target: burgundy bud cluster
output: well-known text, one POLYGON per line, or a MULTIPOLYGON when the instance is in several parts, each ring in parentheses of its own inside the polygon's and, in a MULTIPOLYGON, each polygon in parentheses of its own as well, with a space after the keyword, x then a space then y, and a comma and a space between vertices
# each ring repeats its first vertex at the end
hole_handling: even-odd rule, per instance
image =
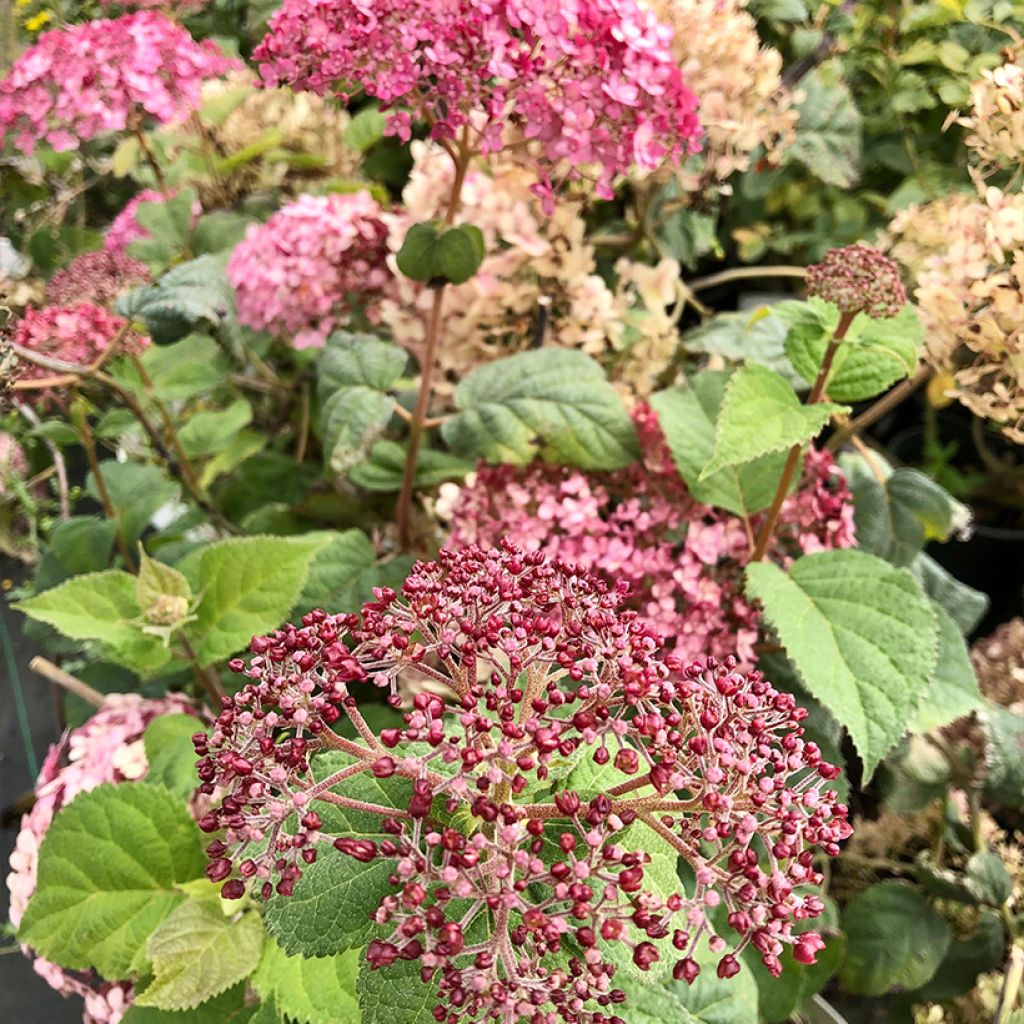
POLYGON ((808 294, 819 297, 836 305, 842 313, 851 314, 862 312, 875 319, 894 318, 907 303, 907 295, 897 264, 879 250, 861 242, 844 247, 829 250, 821 263, 808 267, 805 280, 808 294))
POLYGON ((615 973, 625 962, 692 982, 700 972, 698 945, 711 947, 721 978, 738 972, 738 953, 751 943, 771 972, 779 973, 784 946, 811 963, 822 939, 793 927, 822 913, 815 853, 834 855, 850 831, 846 810, 828 785, 839 773, 802 734, 803 711, 756 673, 740 673, 732 658, 691 661, 661 653, 660 637, 624 603, 626 595, 581 570, 505 544, 500 549, 465 548, 416 565, 400 593, 381 588, 358 617, 311 612, 301 624, 252 641, 253 658, 231 664, 250 681, 225 706, 209 738, 196 735, 201 788, 221 801, 199 824, 211 834, 209 873, 227 896, 291 894, 305 865, 322 855, 389 864, 390 887, 373 916, 377 932, 366 953, 372 969, 415 960, 424 983, 436 985, 438 1024, 525 1020, 533 1024, 623 1024, 615 973), (419 683, 401 725, 373 733, 356 700, 375 686, 397 707, 399 680, 419 683), (364 834, 328 834, 317 805, 378 816, 364 834), (693 872, 687 886, 653 862, 660 849, 671 865, 681 856, 693 872), (359 739, 345 740, 331 726, 348 715, 359 739), (321 751, 338 751, 329 760, 331 775, 315 769, 321 751), (368 792, 388 793, 386 805, 363 799, 368 792))

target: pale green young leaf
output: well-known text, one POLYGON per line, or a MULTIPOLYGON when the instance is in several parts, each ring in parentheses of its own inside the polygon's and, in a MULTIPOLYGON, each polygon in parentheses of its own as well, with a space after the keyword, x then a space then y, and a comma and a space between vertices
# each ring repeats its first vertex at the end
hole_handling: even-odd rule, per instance
MULTIPOLYGON (((290 956, 274 942, 266 942, 261 960, 252 980, 253 987, 263 1000, 272 1000, 278 1010, 290 1020, 303 1024, 360 1024, 360 1013, 356 993, 357 976, 364 953, 360 950, 352 950, 341 955, 313 958, 290 956)), ((393 1020, 388 1024, 400 1024, 393 1020)))
POLYGON ((810 554, 795 561, 788 573, 768 562, 748 565, 746 593, 763 605, 765 619, 773 627, 809 693, 826 706, 849 731, 870 778, 881 759, 905 732, 933 674, 937 648, 937 624, 934 609, 910 573, 893 567, 874 556, 853 549, 810 554))
POLYGON ((191 899, 177 907, 150 936, 146 948, 154 980, 136 997, 137 1004, 171 1011, 192 1010, 207 1000, 224 992, 250 975, 259 963, 264 942, 264 931, 259 915, 254 912, 243 913, 236 921, 225 917, 218 900, 191 899))
POLYGON ((901 882, 887 881, 873 886, 854 898, 844 911, 842 921, 848 944, 846 957, 840 972, 840 978, 847 991, 860 995, 881 996, 894 989, 914 989, 924 984, 931 978, 942 961, 953 937, 950 927, 919 891, 901 882))
POLYGON ((680 475, 696 500, 741 515, 752 515, 766 508, 774 497, 786 458, 784 451, 769 454, 742 465, 730 466, 702 479, 702 472, 714 453, 715 429, 730 373, 721 371, 703 371, 691 379, 689 389, 674 388, 651 395, 650 404, 656 413, 680 475))
POLYGON ((191 589, 185 577, 175 568, 150 557, 140 544, 139 551, 139 568, 136 580, 136 600, 138 607, 144 611, 149 608, 162 597, 173 597, 187 600, 191 598, 191 589))
POLYGON ((705 480, 727 467, 745 464, 770 453, 784 451, 807 442, 816 436, 834 413, 849 411, 844 407, 827 402, 803 406, 790 384, 778 374, 761 366, 750 364, 738 369, 729 380, 716 425, 715 444, 710 459, 701 472, 700 479, 705 480))
POLYGON ((538 457, 587 469, 613 469, 629 464, 638 454, 635 431, 619 395, 606 378, 603 370, 593 359, 576 350, 549 348, 522 353, 475 368, 460 382, 454 397, 459 411, 442 426, 443 437, 455 453, 466 458, 479 457, 493 463, 526 464, 538 457))
POLYGON ((59 812, 43 839, 39 854, 37 887, 19 927, 19 940, 34 948, 40 955, 72 970, 96 969, 104 978, 126 978, 150 935, 185 898, 178 886, 202 875, 205 864, 201 836, 184 802, 162 787, 146 783, 105 785, 81 794, 59 812))
POLYGON ((188 627, 200 664, 204 667, 225 659, 245 647, 253 635, 280 625, 297 601, 305 585, 312 559, 325 543, 321 536, 290 538, 259 535, 218 541, 206 547, 198 560, 196 590, 202 597, 196 609, 196 621, 188 627))

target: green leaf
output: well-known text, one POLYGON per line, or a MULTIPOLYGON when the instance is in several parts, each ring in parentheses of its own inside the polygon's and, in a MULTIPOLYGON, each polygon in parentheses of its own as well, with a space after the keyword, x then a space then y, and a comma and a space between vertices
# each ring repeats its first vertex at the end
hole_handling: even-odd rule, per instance
POLYGON ((220 541, 207 546, 198 557, 196 589, 202 596, 196 611, 196 620, 189 628, 200 664, 204 667, 225 659, 247 646, 253 635, 279 626, 296 603, 305 585, 311 560, 324 545, 323 537, 297 538, 254 536, 220 541))
POLYGON ((263 925, 257 912, 250 912, 233 921, 224 916, 219 901, 192 899, 180 905, 168 916, 150 937, 147 944, 147 956, 152 965, 153 981, 135 1000, 138 1005, 176 1011, 194 1009, 207 1000, 224 992, 249 976, 259 963, 264 942, 263 925))
MULTIPOLYGON (((381 439, 374 444, 366 461, 353 468, 349 475, 350 481, 367 490, 388 493, 400 491, 406 456, 406 448, 394 441, 381 439)), ((476 463, 433 448, 426 448, 419 451, 415 477, 415 488, 420 489, 430 488, 449 480, 463 478, 475 469, 476 463)))
POLYGON ((937 628, 934 610, 911 575, 873 556, 853 549, 810 554, 795 561, 788 574, 773 564, 762 562, 747 566, 747 594, 763 604, 765 617, 797 668, 807 690, 836 716, 849 732, 864 763, 866 776, 870 778, 882 757, 904 733, 932 675, 936 660, 937 628))
POLYGON ((342 138, 346 145, 363 152, 369 149, 384 137, 387 119, 374 104, 364 108, 355 115, 342 134, 342 138))
POLYGON ((704 371, 692 378, 689 389, 671 389, 651 395, 650 404, 655 410, 680 475, 697 501, 719 507, 738 515, 752 515, 771 505, 786 459, 785 452, 772 453, 740 466, 731 466, 702 479, 702 472, 711 458, 715 441, 715 427, 730 374, 722 371, 704 371))
POLYGON ((116 522, 95 516, 74 516, 57 524, 49 535, 49 549, 69 575, 76 575, 99 571, 105 568, 109 562, 116 533, 116 522))
MULTIPOLYGON (((179 486, 167 478, 161 470, 153 465, 136 462, 120 462, 108 460, 100 463, 100 470, 127 545, 133 546, 148 526, 156 512, 165 505, 176 500, 180 492, 179 486)), ((87 481, 87 491, 99 501, 99 490, 91 472, 87 481)))
POLYGON ((203 334, 190 334, 172 344, 148 346, 140 358, 152 382, 156 396, 166 402, 183 401, 212 391, 226 383, 229 366, 220 347, 210 336, 203 334))
POLYGON ((477 367, 456 387, 455 402, 460 411, 445 423, 441 432, 454 453, 466 457, 481 457, 492 463, 505 462, 523 465, 539 455, 548 461, 561 462, 587 469, 610 469, 628 465, 638 454, 635 431, 620 398, 597 363, 579 351, 553 348, 526 352, 477 367))
POLYGON ((427 283, 436 282, 464 283, 476 273, 485 255, 483 236, 479 229, 469 223, 450 228, 435 222, 416 223, 408 230, 397 257, 397 265, 402 274, 413 280, 427 283))
MULTIPOLYGON (((265 944, 262 958, 252 980, 253 986, 262 999, 272 999, 278 1010, 290 1019, 305 1024, 360 1024, 359 1005, 356 996, 356 982, 362 951, 354 950, 341 955, 319 958, 305 958, 301 956, 289 956, 272 941, 265 944)), ((389 1024, 399 1024, 393 1020, 389 1024)))
POLYGON ((357 979, 356 988, 361 1013, 360 1024, 434 1024, 433 1008, 439 1003, 435 984, 424 984, 419 976, 419 963, 400 961, 388 968, 372 970, 362 956, 357 979))
POLYGON ((941 606, 933 603, 938 629, 938 651, 935 668, 918 707, 908 725, 912 732, 926 733, 966 716, 981 708, 983 704, 976 675, 962 634, 957 624, 941 606))
POLYGON ((727 467, 744 464, 769 453, 787 450, 796 445, 802 445, 818 434, 833 414, 849 410, 833 403, 802 405, 791 385, 777 373, 757 365, 746 365, 735 372, 728 383, 717 421, 715 443, 711 458, 702 471, 701 478, 705 480, 715 473, 727 467))
POLYGON ((185 453, 190 459, 213 455, 225 449, 244 427, 251 423, 253 416, 252 408, 246 399, 239 398, 223 409, 212 410, 195 413, 178 431, 178 436, 185 453))
POLYGON ((200 720, 194 716, 186 714, 165 714, 154 718, 145 729, 143 740, 148 767, 146 775, 147 781, 162 785, 182 798, 189 798, 198 785, 195 769, 196 757, 191 737, 196 733, 204 731, 200 720))
POLYGON ((325 460, 332 473, 342 476, 365 459, 373 443, 393 416, 394 400, 389 392, 404 371, 407 361, 406 353, 396 346, 367 335, 351 335, 339 333, 332 336, 320 361, 318 387, 321 409, 321 424, 325 460))
POLYGON ((881 996, 895 988, 912 989, 925 984, 933 975, 946 954, 952 938, 950 927, 919 891, 904 883, 889 881, 873 886, 853 899, 843 914, 843 925, 848 941, 846 958, 840 971, 840 980, 846 990, 857 995, 881 996))
POLYGON ((970 991, 975 985, 980 974, 999 970, 1003 964, 1006 950, 1006 938, 1003 926, 997 915, 991 910, 981 909, 977 927, 969 935, 955 938, 949 947, 946 955, 930 981, 913 993, 912 1002, 945 1002, 970 991))
POLYGON ((919 554, 909 567, 928 596, 951 616, 962 633, 966 635, 972 633, 986 613, 989 603, 988 596, 967 586, 959 581, 927 554, 919 554))
POLYGON ((177 886, 201 876, 205 863, 199 832, 185 804, 164 788, 146 783, 104 785, 80 794, 58 813, 43 840, 39 854, 37 888, 25 912, 17 936, 42 956, 70 969, 83 970, 93 967, 105 978, 126 978, 150 934, 185 898, 177 886))
POLYGON ((133 1004, 122 1019, 122 1024, 255 1024, 256 1007, 245 1005, 245 985, 238 985, 228 991, 194 1008, 186 1015, 179 1012, 169 1011, 133 1004))
POLYGON ((375 583, 376 553, 368 537, 360 529, 351 529, 340 532, 321 535, 328 539, 312 562, 306 583, 298 602, 297 613, 301 615, 314 608, 322 608, 333 613, 357 610, 375 583))
POLYGON ((989 702, 980 717, 986 736, 985 760, 986 766, 985 792, 993 800, 1008 807, 1017 808, 1024 806, 1024 715, 1014 713, 989 702))
POLYGON ((136 579, 129 573, 111 570, 74 577, 56 587, 21 601, 13 606, 34 620, 44 622, 71 639, 99 641, 108 649, 112 658, 144 674, 154 672, 169 660, 170 655, 158 638, 144 634, 137 621, 142 614, 136 599, 136 579))
POLYGON ((702 942, 696 958, 703 968, 693 983, 666 981, 659 984, 631 979, 617 984, 627 995, 624 1017, 632 1024, 756 1024, 758 1017, 758 997, 756 985, 750 971, 743 971, 726 981, 717 977, 715 968, 718 958, 708 950, 705 938, 702 942))
POLYGON ((257 222, 252 216, 229 210, 218 210, 202 215, 198 220, 191 237, 190 248, 193 254, 198 255, 223 252, 233 250, 244 238, 249 226, 257 222))
POLYGON ((697 327, 687 331, 683 337, 683 346, 689 352, 720 356, 730 363, 755 363, 778 373, 795 386, 801 382, 784 352, 784 343, 787 331, 786 323, 773 314, 778 304, 752 311, 728 312, 715 315, 697 327))
POLYGON ((196 193, 188 188, 182 188, 172 198, 140 203, 136 210, 135 220, 148 234, 128 244, 128 254, 146 263, 155 271, 161 270, 169 265, 183 253, 188 252, 196 193))
MULTIPOLYGON (((841 402, 855 402, 875 397, 912 373, 916 365, 923 338, 921 321, 913 307, 907 305, 894 318, 876 319, 859 313, 836 352, 826 389, 830 397, 841 402)), ((804 302, 789 301, 777 304, 772 311, 790 327, 785 342, 785 352, 793 366, 809 385, 814 383, 830 340, 839 324, 840 314, 837 307, 815 296, 804 302)))
POLYGON ((1014 881, 1000 856, 991 850, 983 850, 975 853, 967 860, 966 869, 969 888, 978 901, 989 905, 997 909, 1003 906, 1013 895, 1014 881))
POLYGON ((831 59, 802 77, 799 85, 804 99, 798 104, 799 118, 796 137, 786 150, 786 162, 802 162, 812 174, 824 183, 846 188, 854 184, 859 177, 862 146, 862 132, 861 117, 849 88, 843 80, 843 71, 839 61, 831 59))

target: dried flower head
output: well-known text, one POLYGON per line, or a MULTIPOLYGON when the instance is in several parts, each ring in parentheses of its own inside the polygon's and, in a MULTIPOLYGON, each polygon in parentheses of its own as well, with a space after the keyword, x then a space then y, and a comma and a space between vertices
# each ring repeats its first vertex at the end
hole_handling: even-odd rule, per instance
MULTIPOLYGON (((155 701, 132 695, 109 695, 101 709, 81 726, 66 733, 58 743, 51 746, 35 784, 35 804, 23 817, 10 862, 11 871, 6 880, 10 895, 10 920, 17 927, 35 890, 40 845, 57 812, 80 794, 103 784, 143 779, 148 768, 142 736, 148 724, 161 714, 192 713, 191 703, 176 695, 155 701)), ((76 995, 84 1000, 83 1024, 117 1024, 130 1003, 133 993, 130 981, 97 983, 87 976, 67 971, 41 958, 34 958, 34 969, 50 986, 65 996, 76 995)), ((26 955, 32 955, 28 947, 22 947, 26 955)))
POLYGON ((807 292, 832 303, 846 314, 864 313, 876 319, 894 317, 908 301, 897 264, 879 250, 862 242, 837 249, 829 250, 821 263, 808 267, 806 277, 807 292))
POLYGON ((73 149, 98 135, 124 130, 150 118, 162 125, 181 119, 199 107, 202 79, 222 74, 238 65, 209 40, 198 44, 187 31, 160 13, 144 11, 109 20, 96 20, 49 31, 17 59, 0 85, 0 138, 10 137, 17 147, 30 154, 38 142, 45 141, 59 151, 73 149))
MULTIPOLYGON (((451 512, 451 546, 497 544, 504 536, 526 549, 585 568, 611 585, 620 580, 629 585, 628 605, 638 611, 665 639, 666 645, 682 658, 735 655, 742 671, 756 664, 754 646, 760 636, 760 615, 743 594, 743 568, 750 554, 750 536, 741 517, 695 502, 680 479, 652 409, 641 403, 634 413, 648 463, 609 473, 591 473, 539 463, 526 467, 481 465, 473 479, 458 490, 451 512)), ((800 485, 785 501, 768 556, 783 566, 804 553, 853 545, 853 503, 843 478, 828 452, 809 451, 800 485)), ((756 534, 761 518, 754 516, 750 528, 756 534)))
POLYGON ((303 195, 279 209, 264 225, 250 225, 243 241, 236 247, 228 264, 228 276, 236 292, 239 321, 245 325, 288 337, 297 349, 323 346, 330 331, 347 324, 358 303, 371 303, 368 315, 373 315, 372 305, 392 280, 386 261, 386 230, 380 207, 367 191, 323 196, 303 195))
POLYGON ((624 1024, 615 1011, 625 995, 613 986, 618 963, 628 961, 645 971, 659 961, 681 980, 693 981, 701 970, 693 952, 708 939, 722 978, 739 971, 738 951, 751 944, 774 974, 787 943, 800 961, 812 962, 822 940, 811 931, 796 936, 793 925, 821 914, 815 851, 834 856, 850 831, 845 808, 826 784, 839 774, 802 735, 803 711, 756 673, 738 673, 733 660, 661 658, 657 633, 624 605, 624 585, 611 590, 586 572, 506 544, 496 549, 467 548, 415 566, 400 593, 382 588, 358 616, 311 612, 302 623, 253 640, 251 660, 230 665, 250 681, 225 706, 209 736, 195 736, 202 791, 222 797, 199 827, 214 834, 207 873, 228 896, 292 894, 306 864, 335 855, 391 865, 390 887, 372 918, 378 929, 366 952, 371 969, 384 969, 399 960, 418 961, 422 980, 438 987, 435 1020, 454 1024, 493 1020, 624 1024), (373 734, 359 710, 361 696, 378 687, 398 705, 398 685, 408 675, 428 682, 398 726, 373 734), (331 806, 380 819, 375 838, 329 829, 321 811, 331 806), (331 728, 344 715, 353 721, 361 742, 344 741, 331 728), (337 750, 330 775, 314 770, 318 752, 337 750), (674 871, 679 856, 693 868, 694 882, 685 888, 674 871), (369 776, 388 803, 375 802, 357 780, 369 776), (721 929, 711 919, 722 908, 721 929))
POLYGON ((583 166, 594 169, 600 194, 609 196, 611 180, 634 164, 649 169, 696 149, 700 128, 696 115, 697 99, 685 84, 671 53, 672 32, 633 0, 536 0, 528 6, 503 0, 388 0, 368 6, 352 0, 287 0, 271 20, 269 33, 254 53, 265 79, 274 84, 289 84, 318 93, 360 87, 390 110, 389 130, 408 140, 413 115, 429 122, 434 138, 456 139, 465 132, 475 150, 490 154, 503 148, 508 127, 539 143, 539 165, 545 182, 553 169, 574 178, 583 166))
POLYGON ((980 78, 971 85, 972 111, 957 122, 967 130, 966 144, 979 161, 974 173, 983 178, 999 170, 1024 169, 1024 63, 1009 62, 995 68, 982 70, 980 78))
POLYGON ((77 255, 67 266, 55 274, 46 286, 46 301, 48 305, 67 306, 84 301, 107 307, 123 293, 150 280, 150 274, 146 265, 130 257, 117 247, 77 255))

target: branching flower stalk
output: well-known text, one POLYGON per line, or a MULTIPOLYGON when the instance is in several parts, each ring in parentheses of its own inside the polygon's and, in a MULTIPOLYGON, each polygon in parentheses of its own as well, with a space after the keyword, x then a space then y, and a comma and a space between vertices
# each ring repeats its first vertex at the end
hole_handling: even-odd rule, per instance
MULTIPOLYGON (((826 348, 816 379, 807 399, 808 406, 816 404, 824 398, 835 357, 855 318, 861 313, 877 319, 894 317, 907 302, 906 293, 896 264, 878 250, 861 243, 842 248, 830 250, 822 262, 807 268, 806 279, 808 295, 821 297, 836 306, 840 313, 838 325, 826 348)), ((760 530, 750 561, 757 562, 764 558, 777 523, 780 511, 800 461, 803 445, 798 443, 790 449, 772 504, 760 530)))
POLYGON ((710 948, 722 979, 740 971, 739 951, 751 944, 774 975, 786 944, 806 964, 824 944, 815 932, 795 933, 795 925, 822 913, 816 852, 832 856, 850 832, 845 809, 828 785, 839 773, 801 733, 805 712, 756 673, 740 674, 731 658, 684 661, 659 652, 660 638, 636 613, 624 610, 625 587, 612 590, 584 572, 508 545, 441 552, 436 562, 418 563, 400 593, 380 588, 358 616, 312 612, 296 625, 252 641, 252 658, 229 663, 249 681, 224 707, 211 732, 195 734, 200 790, 218 802, 198 823, 210 835, 208 874, 226 898, 290 896, 321 856, 389 864, 366 955, 372 970, 417 961, 423 983, 438 986, 434 1018, 444 1024, 526 1020, 533 1024, 622 1024, 616 973, 625 961, 646 972, 659 962, 679 980, 694 981, 710 948), (409 673, 427 680, 398 726, 374 733, 359 710, 363 694, 378 688, 398 708, 398 682, 409 673), (693 882, 684 888, 675 872, 678 856, 691 865, 693 882), (332 729, 346 716, 359 739, 340 738, 332 729), (345 825, 331 827, 331 807, 346 810, 345 825))

